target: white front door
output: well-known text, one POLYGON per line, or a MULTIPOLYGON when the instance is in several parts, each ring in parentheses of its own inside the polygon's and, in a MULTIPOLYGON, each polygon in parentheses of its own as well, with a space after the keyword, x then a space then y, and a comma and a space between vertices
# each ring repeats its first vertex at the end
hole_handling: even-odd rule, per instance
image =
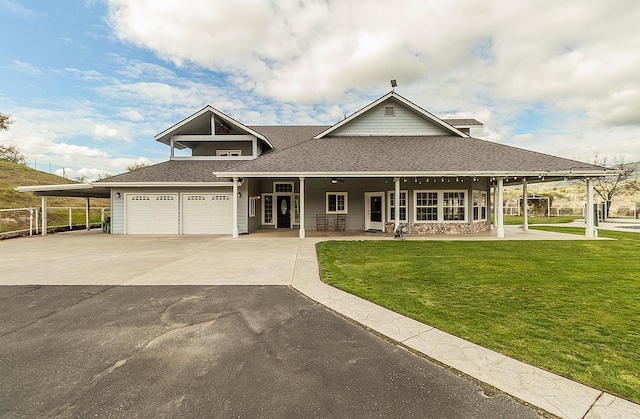
POLYGON ((384 231, 384 211, 385 207, 384 202, 384 192, 371 192, 369 193, 365 193, 365 230, 375 230, 384 231))

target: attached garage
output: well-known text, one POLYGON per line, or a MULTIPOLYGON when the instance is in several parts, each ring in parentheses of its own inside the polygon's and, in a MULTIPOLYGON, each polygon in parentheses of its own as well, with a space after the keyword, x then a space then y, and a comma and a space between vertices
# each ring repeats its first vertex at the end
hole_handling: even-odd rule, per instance
POLYGON ((178 228, 179 224, 178 219, 178 194, 126 194, 126 234, 178 234, 178 228))
POLYGON ((233 221, 232 214, 233 209, 232 194, 182 194, 182 234, 231 234, 233 221))

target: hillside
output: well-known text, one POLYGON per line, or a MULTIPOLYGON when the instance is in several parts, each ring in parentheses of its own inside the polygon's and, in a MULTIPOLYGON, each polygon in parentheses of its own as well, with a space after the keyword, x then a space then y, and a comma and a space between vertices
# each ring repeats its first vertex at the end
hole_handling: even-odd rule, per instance
MULTIPOLYGON (((11 162, 0 161, 0 209, 32 207, 39 207, 41 202, 39 198, 30 193, 22 193, 14 190, 15 187, 20 186, 44 185, 77 183, 59 176, 50 174, 32 169, 25 165, 10 163, 11 162)), ((48 205, 55 207, 82 207, 86 205, 86 201, 81 198, 52 197, 48 199, 48 205)), ((91 199, 91 206, 109 206, 109 199, 91 199)))

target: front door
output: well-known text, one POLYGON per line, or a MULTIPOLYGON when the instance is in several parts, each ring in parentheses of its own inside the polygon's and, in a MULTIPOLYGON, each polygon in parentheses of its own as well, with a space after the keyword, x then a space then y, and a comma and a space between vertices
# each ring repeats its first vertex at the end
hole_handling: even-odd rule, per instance
POLYGON ((277 228, 291 228, 291 196, 277 196, 276 204, 277 220, 277 228))
POLYGON ((377 193, 365 193, 365 208, 366 212, 365 223, 365 230, 375 230, 384 231, 384 194, 382 191, 377 193))

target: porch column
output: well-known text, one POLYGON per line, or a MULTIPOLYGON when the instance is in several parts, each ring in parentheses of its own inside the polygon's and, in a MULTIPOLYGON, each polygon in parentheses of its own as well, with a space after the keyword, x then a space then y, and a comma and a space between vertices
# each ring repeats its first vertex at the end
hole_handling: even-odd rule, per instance
POLYGON ((473 190, 473 182, 472 178, 469 178, 467 193, 467 212, 469 228, 470 233, 475 233, 474 224, 474 216, 473 195, 474 191, 473 190))
POLYGON ((497 238, 505 238, 504 225, 504 221, 503 196, 503 192, 504 186, 503 184, 504 178, 500 177, 497 180, 497 185, 496 206, 496 218, 497 238))
POLYGON ((523 211, 523 229, 524 231, 528 231, 528 185, 526 180, 523 180, 523 206, 524 204, 523 211))
POLYGON ((299 178, 300 184, 300 192, 299 196, 300 202, 300 221, 299 238, 305 238, 305 180, 304 176, 299 178))
POLYGON ((237 215, 238 207, 238 177, 233 177, 233 183, 232 206, 232 223, 233 227, 232 232, 232 238, 239 238, 238 227, 238 213, 237 215))
POLYGON ((42 195, 41 200, 41 208, 42 216, 41 214, 42 230, 41 234, 43 235, 43 236, 47 234, 47 197, 42 195))
POLYGON ((595 231, 594 210, 594 190, 593 179, 587 177, 586 181, 587 189, 587 194, 585 214, 586 227, 585 232, 585 236, 588 238, 592 238, 596 237, 595 231))
POLYGON ((91 198, 87 197, 86 202, 86 230, 89 231, 90 231, 91 227, 90 220, 90 199, 91 198))
POLYGON ((395 184, 394 199, 394 213, 395 211, 394 220, 394 234, 397 229, 399 225, 400 194, 400 178, 395 176, 394 180, 395 184))

